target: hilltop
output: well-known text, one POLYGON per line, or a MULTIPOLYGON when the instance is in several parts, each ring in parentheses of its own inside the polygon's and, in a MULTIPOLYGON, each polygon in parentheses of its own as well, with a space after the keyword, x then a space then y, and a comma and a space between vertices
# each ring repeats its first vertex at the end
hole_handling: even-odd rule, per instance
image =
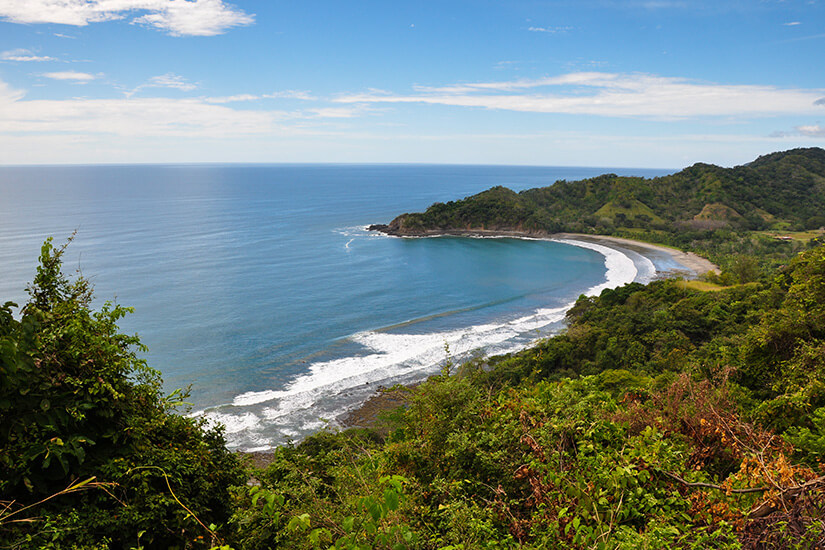
POLYGON ((111 303, 94 312, 91 284, 84 278, 64 275, 60 249, 44 242, 36 275, 18 320, 11 301, 0 306, 0 490, 0 547, 104 550, 111 548, 457 550, 665 548, 747 550, 824 547, 825 517, 825 248, 807 233, 787 231, 814 226, 822 203, 823 150, 808 149, 772 154, 733 170, 698 164, 671 176, 649 180, 607 176, 518 193, 498 187, 464 200, 396 218, 396 230, 420 221, 418 233, 471 229, 548 232, 551 227, 601 230, 574 216, 575 209, 618 222, 600 226, 604 231, 676 242, 726 259, 728 267, 714 284, 670 279, 631 284, 579 299, 566 315, 567 329, 518 353, 445 364, 440 374, 415 387, 393 387, 383 396, 403 406, 381 414, 366 428, 327 430, 273 450, 264 469, 245 464, 226 449, 222 428, 176 413, 186 394, 162 395, 160 375, 138 357, 140 338, 122 334, 116 323, 130 310, 111 303), (467 224, 422 225, 438 212, 467 224), (791 240, 775 240, 765 230, 772 227, 791 240))
POLYGON ((455 231, 518 231, 528 233, 572 232, 610 234, 624 230, 670 232, 703 231, 723 229, 756 231, 761 230, 798 231, 819 229, 825 225, 825 149, 805 148, 765 155, 748 164, 731 168, 698 163, 672 175, 650 179, 605 174, 594 178, 571 182, 561 180, 550 186, 518 192, 499 186, 461 200, 433 204, 425 212, 401 214, 386 226, 374 226, 393 235, 413 236, 455 231))

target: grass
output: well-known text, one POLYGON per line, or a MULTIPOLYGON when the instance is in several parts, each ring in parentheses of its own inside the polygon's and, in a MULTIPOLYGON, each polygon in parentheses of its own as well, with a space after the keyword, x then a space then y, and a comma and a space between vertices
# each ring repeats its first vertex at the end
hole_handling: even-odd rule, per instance
POLYGON ((796 241, 807 242, 814 238, 820 238, 825 236, 825 233, 819 230, 803 231, 780 231, 773 230, 769 231, 760 231, 754 233, 771 238, 782 237, 789 237, 796 241))
POLYGON ((687 288, 707 292, 713 292, 722 290, 727 287, 704 281, 696 280, 682 280, 676 284, 682 288, 687 288))

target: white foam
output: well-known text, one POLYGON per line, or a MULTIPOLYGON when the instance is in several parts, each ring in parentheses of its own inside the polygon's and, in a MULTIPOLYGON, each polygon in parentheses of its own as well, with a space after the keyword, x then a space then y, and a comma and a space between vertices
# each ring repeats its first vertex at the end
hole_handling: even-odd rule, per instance
MULTIPOLYGON (((526 345, 525 335, 562 321, 575 300, 560 307, 540 308, 526 315, 501 322, 481 324, 463 328, 423 334, 405 334, 371 331, 354 334, 349 339, 363 347, 363 354, 312 363, 306 372, 296 377, 281 390, 269 390, 243 393, 234 398, 232 406, 241 409, 236 413, 209 411, 205 413, 210 420, 224 423, 230 444, 269 443, 260 434, 264 425, 274 428, 282 435, 299 436, 295 429, 312 430, 322 427, 325 421, 318 419, 321 408, 331 419, 342 411, 329 408, 332 398, 352 391, 369 394, 369 384, 414 375, 431 373, 448 358, 445 347, 451 356, 458 358, 468 357, 474 350, 485 349, 497 355, 517 351, 526 345), (258 414, 248 411, 252 406, 258 414)), ((617 287, 633 281, 639 273, 634 261, 622 252, 599 244, 566 239, 555 241, 592 250, 603 255, 606 269, 604 282, 587 290, 589 296, 597 295, 604 289, 617 287)))
POLYGON ((638 273, 636 266, 632 259, 622 252, 618 250, 599 244, 574 240, 562 239, 553 239, 553 241, 567 244, 596 251, 605 256, 605 266, 607 270, 605 275, 606 281, 599 285, 595 286, 588 290, 585 294, 589 296, 596 296, 606 289, 615 288, 634 281, 638 273))
POLYGON ((261 418, 251 412, 243 412, 240 414, 229 414, 213 410, 202 413, 207 419, 210 424, 220 424, 224 425, 226 434, 232 434, 257 429, 261 424, 261 418))

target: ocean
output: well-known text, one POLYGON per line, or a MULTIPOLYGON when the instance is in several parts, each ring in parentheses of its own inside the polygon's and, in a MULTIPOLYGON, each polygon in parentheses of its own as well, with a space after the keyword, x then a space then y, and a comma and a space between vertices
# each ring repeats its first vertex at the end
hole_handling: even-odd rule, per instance
POLYGON ((401 240, 365 230, 370 223, 386 223, 402 212, 420 211, 436 201, 456 200, 500 184, 517 191, 607 173, 653 177, 670 173, 663 170, 597 168, 419 165, 109 165, 87 166, 0 167, 0 301, 26 302, 25 286, 34 276, 41 243, 51 235, 58 245, 77 233, 64 258, 64 270, 81 273, 94 283, 97 305, 112 300, 136 310, 119 324, 123 332, 140 334, 150 366, 161 371, 166 392, 191 386, 189 413, 225 424, 228 444, 233 449, 263 450, 337 424, 339 417, 365 400, 381 386, 417 382, 438 371, 445 361, 515 351, 560 329, 565 311, 580 294, 654 276, 649 259, 592 244, 513 239, 434 238, 401 240))

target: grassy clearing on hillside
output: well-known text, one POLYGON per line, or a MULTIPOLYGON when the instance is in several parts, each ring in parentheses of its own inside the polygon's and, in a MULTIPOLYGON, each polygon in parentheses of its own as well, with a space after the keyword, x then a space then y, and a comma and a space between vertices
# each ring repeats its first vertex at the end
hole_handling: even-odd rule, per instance
POLYGON ((708 292, 714 292, 722 290, 727 287, 705 281, 695 280, 681 280, 683 281, 678 281, 677 286, 686 289, 690 289, 708 292))

